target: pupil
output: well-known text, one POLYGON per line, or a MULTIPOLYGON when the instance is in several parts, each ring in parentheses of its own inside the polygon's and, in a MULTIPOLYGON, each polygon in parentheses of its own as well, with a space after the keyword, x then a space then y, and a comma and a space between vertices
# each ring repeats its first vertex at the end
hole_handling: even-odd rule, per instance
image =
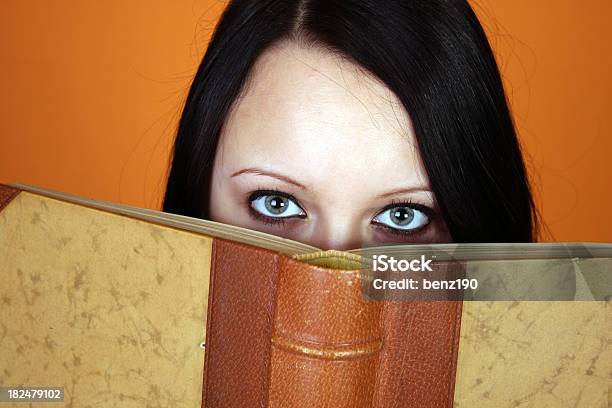
POLYGON ((398 225, 403 225, 401 226, 407 225, 413 220, 414 214, 413 210, 408 207, 398 207, 393 209, 391 213, 391 217, 392 221, 398 225))
POLYGON ((265 205, 268 210, 269 211, 274 214, 278 214, 282 213, 286 210, 287 204, 287 200, 285 197, 275 196, 268 196, 265 201, 265 205))

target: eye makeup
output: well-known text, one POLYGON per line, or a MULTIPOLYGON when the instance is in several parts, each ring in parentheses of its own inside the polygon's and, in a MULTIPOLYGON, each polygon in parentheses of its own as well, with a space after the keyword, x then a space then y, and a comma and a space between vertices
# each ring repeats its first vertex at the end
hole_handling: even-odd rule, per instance
POLYGON ((381 209, 372 220, 372 224, 375 224, 388 227, 388 228, 404 232, 417 231, 427 226, 435 212, 432 208, 422 204, 416 203, 410 200, 402 201, 398 201, 392 200, 392 202, 381 209), (425 218, 424 224, 418 227, 412 228, 395 228, 380 221, 376 220, 376 218, 388 211, 396 209, 401 209, 403 208, 408 208, 412 213, 411 221, 420 218, 425 218))
MULTIPOLYGON (((389 204, 380 209, 372 219, 370 223, 374 236, 372 240, 378 243, 409 242, 429 241, 427 237, 430 225, 437 215, 434 209, 426 205, 409 200, 392 200, 389 204), (402 206, 416 213, 415 217, 420 217, 424 223, 414 228, 395 228, 391 225, 375 220, 387 211, 395 209, 401 209, 402 206)), ((290 222, 293 229, 301 224, 295 224, 298 220, 308 218, 307 213, 296 197, 290 193, 276 189, 259 188, 248 193, 245 200, 249 215, 254 220, 264 225, 282 229, 286 227, 286 223, 290 222), (274 216, 266 215, 264 210, 258 202, 265 197, 280 197, 286 204, 288 208, 299 209, 300 213, 286 216, 274 216)))
POLYGON ((253 219, 262 222, 264 225, 283 226, 288 220, 301 219, 308 217, 306 213, 295 196, 291 194, 279 190, 267 189, 257 189, 248 195, 246 204, 249 211, 249 214, 253 219), (284 198, 290 202, 289 206, 291 207, 291 203, 301 210, 301 214, 285 216, 268 216, 255 209, 253 203, 257 200, 266 196, 275 196, 284 198))
POLYGON ((409 200, 392 200, 391 204, 387 205, 376 214, 375 218, 387 211, 402 207, 406 207, 419 212, 426 218, 426 222, 422 225, 416 228, 408 229, 395 228, 391 226, 373 220, 371 224, 373 229, 376 231, 378 236, 376 241, 380 243, 407 242, 427 242, 432 239, 428 236, 434 222, 438 216, 436 211, 431 207, 409 200))

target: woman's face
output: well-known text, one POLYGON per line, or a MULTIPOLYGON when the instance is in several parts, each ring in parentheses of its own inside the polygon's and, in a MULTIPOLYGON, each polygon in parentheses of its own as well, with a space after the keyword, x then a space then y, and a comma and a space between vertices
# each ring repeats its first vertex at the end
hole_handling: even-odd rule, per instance
POLYGON ((248 85, 225 122, 213 167, 210 214, 212 220, 270 233, 326 249, 349 249, 393 243, 449 242, 450 238, 420 158, 409 116, 389 89, 358 66, 326 50, 283 43, 265 52, 253 68, 248 85))

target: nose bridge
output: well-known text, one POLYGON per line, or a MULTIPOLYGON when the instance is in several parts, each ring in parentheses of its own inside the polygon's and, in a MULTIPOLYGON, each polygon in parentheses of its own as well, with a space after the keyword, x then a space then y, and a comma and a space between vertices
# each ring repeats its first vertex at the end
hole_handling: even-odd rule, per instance
POLYGON ((349 216, 336 216, 320 220, 313 234, 311 241, 314 245, 324 250, 331 249, 342 250, 357 249, 361 247, 362 235, 360 222, 349 216))

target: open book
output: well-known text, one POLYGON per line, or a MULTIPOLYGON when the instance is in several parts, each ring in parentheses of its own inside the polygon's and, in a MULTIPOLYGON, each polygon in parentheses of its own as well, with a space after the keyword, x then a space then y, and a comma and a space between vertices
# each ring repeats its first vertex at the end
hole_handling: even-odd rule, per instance
POLYGON ((0 188, 0 387, 63 387, 65 406, 267 407, 348 407, 539 406, 604 406, 609 399, 612 367, 612 310, 608 296, 612 259, 612 246, 605 244, 495 244, 403 246, 325 252, 311 246, 251 230, 193 218, 91 200, 19 184, 0 188), (400 299, 392 293, 379 302, 363 294, 373 253, 399 257, 433 252, 444 262, 460 262, 464 278, 489 283, 472 292, 470 300, 400 299), (513 298, 512 283, 541 272, 555 278, 544 285, 564 288, 557 297, 539 301, 532 286, 525 298, 513 298), (489 271, 499 269, 505 272, 491 281, 489 271))

